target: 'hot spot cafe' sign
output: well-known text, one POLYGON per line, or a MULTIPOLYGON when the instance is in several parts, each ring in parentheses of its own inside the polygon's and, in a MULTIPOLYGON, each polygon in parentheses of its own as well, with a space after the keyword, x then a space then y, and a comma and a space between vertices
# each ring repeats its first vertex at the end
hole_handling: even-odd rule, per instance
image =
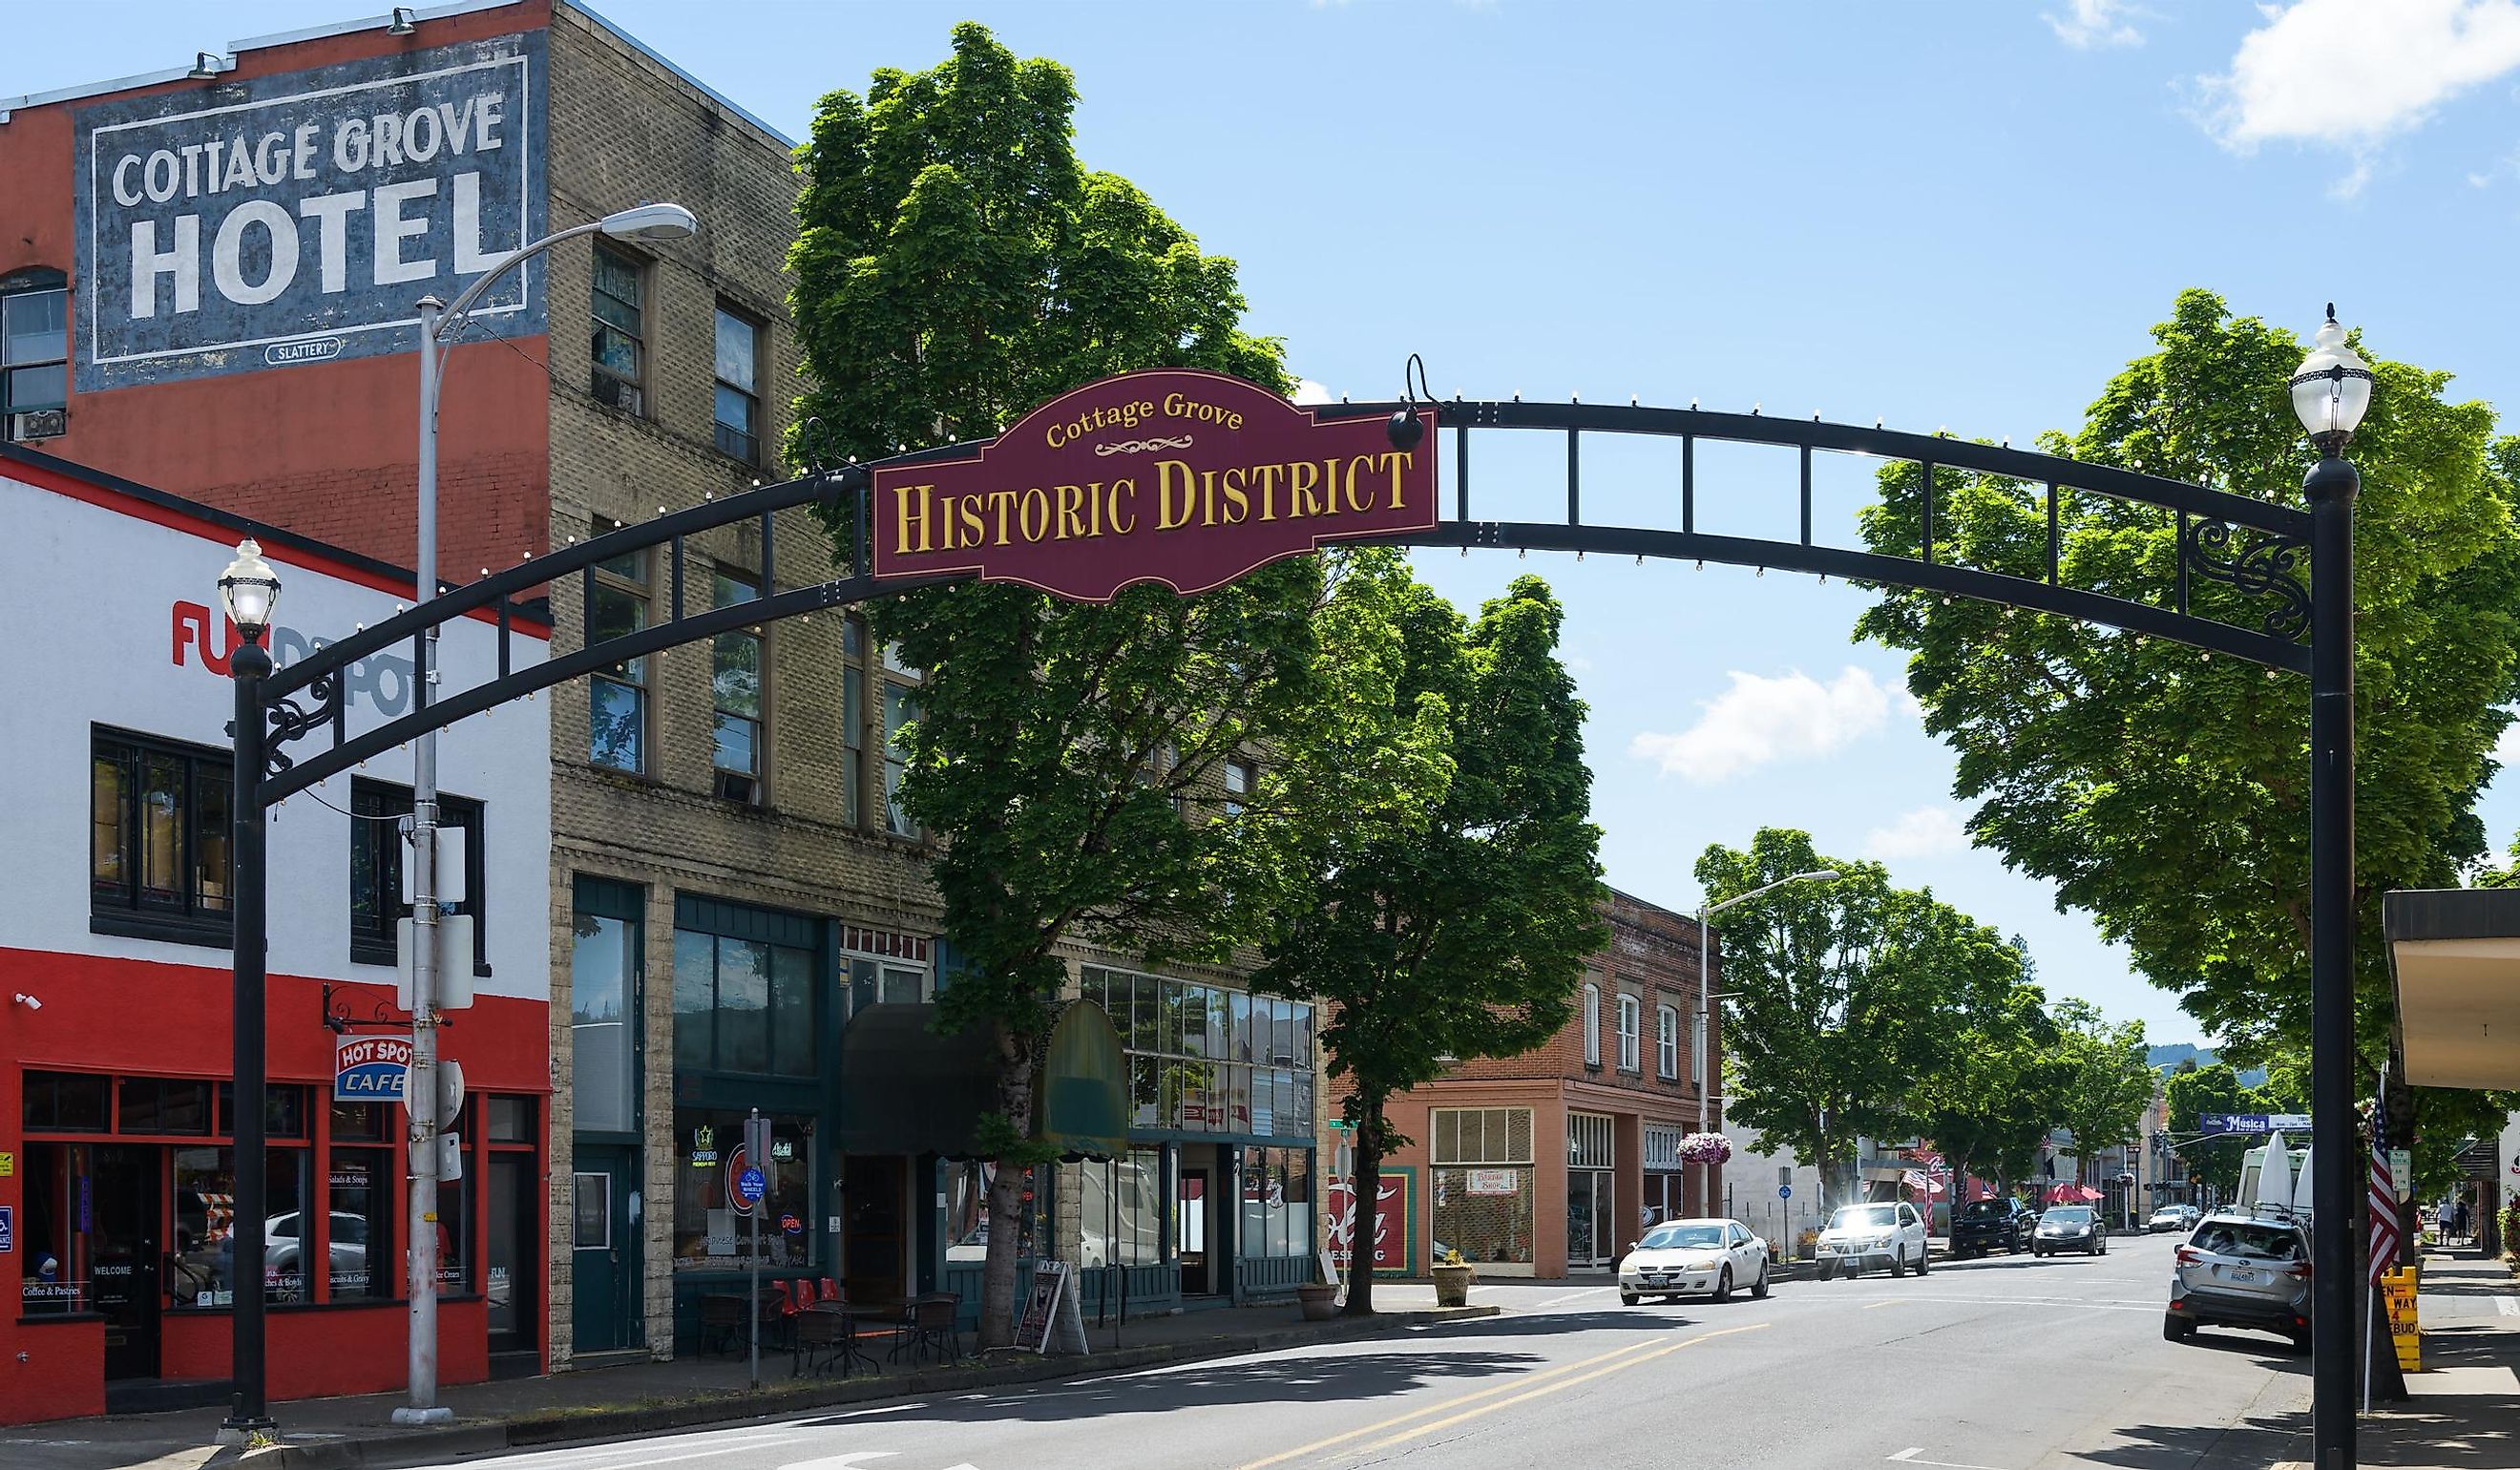
POLYGON ((1329 541, 1430 528, 1436 523, 1433 407, 1419 408, 1420 436, 1404 446, 1379 416, 1324 421, 1248 381, 1199 371, 1158 370, 1105 379, 1044 404, 968 459, 881 468, 873 487, 873 573, 878 577, 975 572, 984 580, 1017 582, 1077 601, 1103 601, 1134 581, 1155 581, 1185 595, 1210 591, 1275 559, 1315 550, 1329 541))
POLYGON ((413 1049, 408 1039, 385 1036, 355 1037, 346 1036, 337 1039, 334 1101, 402 1102, 413 1049))

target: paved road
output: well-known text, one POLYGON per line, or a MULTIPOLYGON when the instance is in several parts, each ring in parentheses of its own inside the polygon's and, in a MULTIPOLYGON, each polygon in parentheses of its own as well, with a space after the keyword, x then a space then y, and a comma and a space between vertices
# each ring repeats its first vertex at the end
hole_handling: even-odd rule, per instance
POLYGON ((1507 1315, 1382 1338, 1021 1390, 839 1411, 721 1430, 469 1461, 505 1470, 1267 1470, 1320 1465, 1473 1470, 1621 1464, 1830 1470, 1908 1465, 1974 1470, 2269 1465, 2297 1447, 2228 1430, 2246 1417, 2287 1414, 2307 1405, 2307 1364, 2272 1336, 2206 1333, 2186 1347, 2164 1342, 2159 1329, 2172 1237, 2120 1238, 2105 1258, 2003 1258, 1941 1267, 1926 1278, 1781 1282, 1768 1300, 1621 1308, 1613 1289, 1571 1283, 1481 1283, 1479 1298, 1507 1307, 1507 1315))

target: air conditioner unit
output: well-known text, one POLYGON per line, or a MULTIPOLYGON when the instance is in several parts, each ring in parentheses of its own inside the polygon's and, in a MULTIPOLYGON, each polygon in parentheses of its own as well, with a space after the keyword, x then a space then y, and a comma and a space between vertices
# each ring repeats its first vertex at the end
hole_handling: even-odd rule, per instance
POLYGON ((15 413, 8 416, 8 436, 12 441, 23 442, 60 436, 67 432, 67 410, 61 408, 15 413))
POLYGON ((721 799, 747 805, 755 804, 757 800, 757 781, 749 775, 720 770, 715 772, 714 794, 721 799))

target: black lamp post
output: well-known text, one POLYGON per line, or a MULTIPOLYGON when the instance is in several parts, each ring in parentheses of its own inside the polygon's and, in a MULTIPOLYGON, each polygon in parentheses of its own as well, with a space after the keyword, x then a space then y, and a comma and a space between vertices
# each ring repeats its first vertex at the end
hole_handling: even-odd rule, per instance
POLYGON ((2311 352, 2289 384, 2295 412, 2321 455, 2304 481, 2312 512, 2312 938, 2314 1463, 2318 1470, 2352 1470, 2357 1458, 2355 1332, 2360 1302, 2356 1222, 2360 1195, 2355 1104, 2355 904, 2354 521, 2360 472, 2342 454, 2368 406, 2373 377, 2346 341, 2331 304, 2311 352))
POLYGON ((233 1009, 235 1206, 231 1224, 232 1403, 219 1434, 225 1441, 274 1429, 266 1410, 264 1298, 266 1189, 265 1118, 265 1029, 266 909, 263 809, 255 793, 263 775, 267 733, 261 689, 275 666, 262 645, 280 590, 280 580, 249 537, 218 581, 223 608, 241 635, 230 663, 235 694, 233 785, 234 965, 233 1009))

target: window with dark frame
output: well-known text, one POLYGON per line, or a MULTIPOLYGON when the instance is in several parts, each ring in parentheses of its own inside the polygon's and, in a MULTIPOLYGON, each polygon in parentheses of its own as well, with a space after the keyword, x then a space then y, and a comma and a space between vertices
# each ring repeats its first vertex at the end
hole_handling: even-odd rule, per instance
POLYGON ((720 305, 715 312, 715 340, 714 431, 716 447, 723 453, 751 465, 760 464, 760 400, 757 386, 761 332, 758 324, 720 305))
POLYGON ((66 408, 68 378, 68 290, 57 273, 49 273, 21 287, 0 286, 0 437, 19 438, 13 416, 66 408))
MULTIPOLYGON (((401 898, 403 866, 408 846, 400 819, 413 815, 413 799, 410 787, 354 777, 352 782, 349 919, 353 961, 390 965, 398 961, 397 923, 412 911, 401 898)), ((476 977, 489 977, 485 913, 486 869, 484 809, 477 800, 440 793, 439 824, 464 830, 465 895, 454 911, 473 917, 473 964, 476 977)))
POLYGON ((884 809, 887 831, 896 836, 917 839, 923 836, 923 829, 911 818, 900 798, 900 789, 907 773, 908 750, 905 731, 918 717, 918 686, 922 677, 919 671, 901 658, 897 646, 886 644, 882 651, 882 709, 884 751, 884 809))
MULTIPOLYGON (((757 629, 717 634, 712 648, 713 752, 713 793, 721 798, 744 804, 758 804, 763 798, 762 767, 764 637, 757 629)), ((713 606, 722 607, 757 600, 762 595, 756 577, 721 566, 715 569, 713 606)))
POLYGON ((91 926, 137 937, 224 941, 230 930, 231 753, 97 728, 92 733, 91 796, 91 926))
POLYGON ((1256 763, 1242 758, 1230 758, 1225 762, 1223 774, 1226 795, 1224 810, 1228 816, 1239 816, 1244 809, 1243 798, 1256 789, 1258 777, 1256 763))
POLYGON ((866 774, 865 747, 867 721, 865 673, 861 666, 866 641, 863 622, 853 617, 844 622, 842 689, 843 759, 843 823, 852 828, 864 825, 866 801, 866 774))
POLYGON ((591 392, 600 402, 635 415, 644 413, 644 262, 632 255, 599 245, 593 252, 591 392))
POLYGON ((812 1076, 815 1068, 814 1004, 815 953, 802 948, 678 928, 674 936, 674 1059, 677 1070, 730 1072, 756 1075, 812 1076))
MULTIPOLYGON (((628 658, 595 671, 590 677, 589 725, 589 759, 594 764, 632 774, 647 774, 650 721, 647 657, 628 658)), ((639 548, 596 564, 585 642, 590 646, 639 631, 648 625, 651 590, 650 548, 639 548)))

